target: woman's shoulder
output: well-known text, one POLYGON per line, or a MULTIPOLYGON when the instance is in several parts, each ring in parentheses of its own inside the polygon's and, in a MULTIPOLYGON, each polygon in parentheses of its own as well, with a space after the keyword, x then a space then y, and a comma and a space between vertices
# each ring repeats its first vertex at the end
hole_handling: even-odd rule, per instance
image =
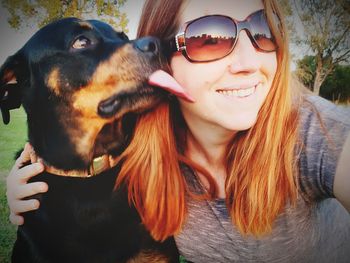
POLYGON ((301 128, 312 128, 309 126, 314 125, 318 126, 321 124, 325 125, 325 128, 330 129, 335 125, 345 129, 345 130, 350 128, 350 106, 341 105, 337 105, 319 96, 313 95, 304 95, 301 100, 299 112, 300 112, 300 120, 301 128))
POLYGON ((304 144, 311 147, 316 147, 316 145, 332 146, 341 147, 345 141, 350 132, 350 106, 341 105, 337 105, 321 97, 313 95, 303 95, 298 111, 299 113, 299 133, 301 141, 304 144))
POLYGON ((299 108, 299 130, 301 150, 299 157, 299 168, 300 174, 301 190, 313 199, 323 199, 329 197, 334 197, 333 190, 334 176, 339 157, 346 139, 349 135, 350 131, 350 107, 337 105, 318 96, 310 95, 305 95, 303 98, 299 108))

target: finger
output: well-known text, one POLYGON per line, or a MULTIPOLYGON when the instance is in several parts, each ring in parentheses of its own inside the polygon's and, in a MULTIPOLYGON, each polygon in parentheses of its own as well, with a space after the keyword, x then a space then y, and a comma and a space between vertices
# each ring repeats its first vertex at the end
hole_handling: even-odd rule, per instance
POLYGON ((22 183, 26 183, 29 179, 38 174, 44 171, 44 165, 41 163, 33 163, 17 170, 12 170, 9 176, 10 178, 14 177, 14 180, 19 181, 22 183), (13 173, 13 177, 12 175, 13 173))
POLYGON ((30 150, 30 157, 31 163, 33 163, 37 162, 37 158, 38 159, 33 147, 29 144, 30 150))
POLYGON ((22 225, 24 222, 24 218, 22 216, 14 214, 15 213, 10 213, 9 219, 12 224, 17 225, 22 225))
MULTIPOLYGON (((15 200, 15 202, 19 202, 23 201, 21 200, 20 199, 34 195, 39 193, 43 193, 48 191, 48 185, 44 182, 35 182, 33 183, 21 185, 16 187, 16 190, 10 191, 13 189, 8 189, 7 194, 7 198, 10 204, 11 200, 15 200)), ((12 211, 12 206, 11 209, 12 211)))
POLYGON ((19 168, 23 166, 24 163, 29 161, 30 159, 30 155, 31 147, 29 143, 26 143, 22 152, 15 162, 15 167, 19 168))
POLYGON ((29 199, 31 200, 22 200, 11 203, 9 205, 11 212, 17 215, 21 213, 22 213, 38 209, 40 205, 40 203, 38 200, 34 199, 29 199))

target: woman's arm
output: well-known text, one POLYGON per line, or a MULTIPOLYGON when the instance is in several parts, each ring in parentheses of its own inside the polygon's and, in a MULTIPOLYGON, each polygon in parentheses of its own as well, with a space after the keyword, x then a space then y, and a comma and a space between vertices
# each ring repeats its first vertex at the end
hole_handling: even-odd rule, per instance
POLYGON ((345 143, 341 154, 339 160, 336 171, 334 182, 334 194, 336 197, 345 208, 350 212, 350 137, 349 135, 345 143))
POLYGON ((30 178, 40 173, 44 170, 44 165, 38 161, 32 148, 28 142, 25 146, 23 151, 20 156, 16 161, 7 179, 7 192, 6 192, 8 204, 10 209, 10 214, 9 218, 12 224, 20 225, 24 223, 24 218, 19 214, 21 213, 37 209, 40 205, 38 200, 34 199, 26 200, 22 200, 23 198, 39 193, 45 192, 48 190, 48 186, 45 182, 26 183, 30 178), (30 160, 32 164, 22 167, 24 163, 29 162, 30 160))

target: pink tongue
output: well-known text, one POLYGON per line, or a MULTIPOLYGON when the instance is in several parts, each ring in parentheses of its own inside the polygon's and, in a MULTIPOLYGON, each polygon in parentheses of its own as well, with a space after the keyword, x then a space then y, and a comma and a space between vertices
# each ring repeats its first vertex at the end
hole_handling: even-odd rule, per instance
POLYGON ((175 95, 180 97, 190 102, 194 102, 194 100, 184 89, 171 75, 162 70, 158 70, 151 74, 149 78, 148 83, 151 85, 157 86, 162 88, 170 92, 175 95))

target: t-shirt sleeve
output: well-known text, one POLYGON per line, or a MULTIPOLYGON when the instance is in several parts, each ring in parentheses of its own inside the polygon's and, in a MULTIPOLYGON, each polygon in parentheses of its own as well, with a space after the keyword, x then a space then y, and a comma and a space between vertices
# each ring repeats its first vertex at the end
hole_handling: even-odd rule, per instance
POLYGON ((350 106, 338 106, 318 96, 307 96, 300 110, 300 126, 299 128, 301 141, 301 149, 299 163, 299 169, 300 175, 299 179, 301 192, 309 198, 313 200, 317 200, 334 197, 333 190, 334 177, 338 161, 347 137, 349 136, 350 128, 350 106))

